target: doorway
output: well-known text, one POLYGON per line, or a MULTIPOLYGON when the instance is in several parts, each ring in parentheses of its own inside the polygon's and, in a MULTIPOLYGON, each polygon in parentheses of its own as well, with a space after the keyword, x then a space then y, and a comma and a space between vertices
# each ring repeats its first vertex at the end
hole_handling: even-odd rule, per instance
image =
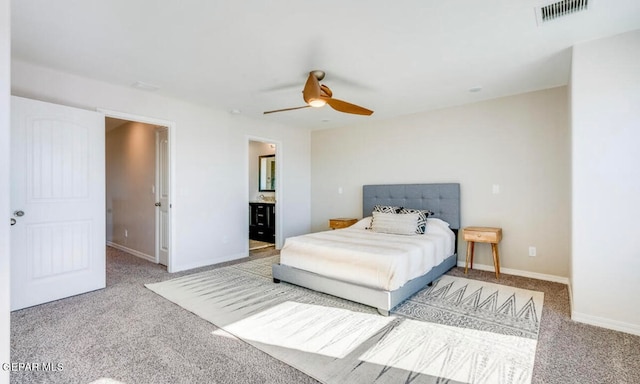
POLYGON ((171 245, 172 232, 171 211, 171 173, 172 166, 171 145, 172 123, 114 112, 103 111, 106 117, 105 123, 106 147, 106 228, 107 245, 151 262, 166 266, 168 271, 172 272, 171 245))
MULTIPOLYGON (((106 200, 105 171, 106 153, 105 116, 166 127, 168 206, 170 213, 173 187, 170 176, 173 168, 171 138, 174 123, 144 119, 139 119, 134 116, 100 110, 92 111, 12 96, 11 115, 11 162, 12 174, 10 200, 14 213, 11 221, 11 309, 15 310, 87 292, 105 287, 106 200)), ((171 243, 172 227, 169 213, 167 224, 167 270, 172 273, 171 243)))
POLYGON ((248 166, 248 201, 249 217, 248 240, 249 254, 275 248, 278 248, 280 216, 278 212, 280 204, 276 197, 280 195, 281 182, 280 163, 278 157, 279 143, 268 139, 258 138, 248 138, 247 156, 248 166))

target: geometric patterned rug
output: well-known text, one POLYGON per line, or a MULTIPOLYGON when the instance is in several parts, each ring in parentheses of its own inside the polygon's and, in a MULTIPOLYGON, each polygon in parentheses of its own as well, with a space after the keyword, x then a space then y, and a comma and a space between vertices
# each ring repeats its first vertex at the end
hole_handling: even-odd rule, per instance
POLYGON ((543 301, 543 293, 445 275, 395 308, 388 317, 380 316, 374 308, 286 283, 273 284, 271 274, 271 264, 278 262, 278 255, 199 273, 159 283, 147 284, 146 287, 224 330, 212 332, 214 337, 231 334, 324 383, 444 383, 529 384, 531 380, 543 301))
POLYGON ((543 293, 495 284, 444 275, 431 286, 419 292, 401 305, 393 312, 415 319, 465 328, 487 331, 502 334, 536 339, 539 331, 543 293))

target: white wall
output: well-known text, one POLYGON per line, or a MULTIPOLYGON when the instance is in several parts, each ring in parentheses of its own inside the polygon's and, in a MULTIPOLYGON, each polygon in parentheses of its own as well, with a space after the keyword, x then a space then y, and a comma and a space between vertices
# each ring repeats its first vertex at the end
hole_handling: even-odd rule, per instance
MULTIPOLYGON (((457 182, 461 184, 461 218, 463 226, 497 226, 503 228, 504 238, 500 245, 502 268, 541 274, 546 278, 562 280, 568 276, 570 249, 570 170, 568 112, 566 86, 552 89, 407 116, 379 122, 366 122, 352 127, 312 132, 312 231, 325 230, 330 217, 362 217, 362 184, 381 184, 457 182), (529 245, 537 247, 537 257, 528 257, 529 245), (492 194, 492 184, 500 185, 500 194, 492 194), (337 194, 340 186, 344 194, 337 194)), ((474 264, 493 265, 490 247, 478 245, 474 264)), ((465 243, 459 241, 459 260, 464 260, 465 243)))
POLYGON ((156 199, 154 191, 156 172, 156 126, 137 122, 129 122, 107 132, 106 137, 106 177, 107 241, 134 251, 134 253, 149 260, 155 260, 155 237, 156 199))
POLYGON ((572 265, 573 319, 640 335, 640 243, 638 234, 640 209, 640 30, 578 45, 573 48, 572 80, 572 160, 573 164, 572 207, 572 265))
POLYGON ((99 108, 175 122, 176 127, 173 138, 175 169, 174 180, 176 187, 172 201, 175 236, 172 240, 174 246, 172 255, 174 271, 192 268, 247 256, 248 205, 247 200, 247 136, 269 137, 282 143, 279 149, 282 174, 279 196, 283 237, 309 232, 310 212, 310 184, 309 131, 256 121, 240 115, 233 115, 224 111, 197 105, 124 86, 119 86, 72 75, 14 60, 12 64, 12 91, 15 95, 89 109, 99 108))
MULTIPOLYGON (((4 223, 0 228, 0 364, 10 362, 10 302, 9 289, 10 285, 9 276, 10 267, 9 260, 9 225, 8 220, 10 216, 9 199, 9 160, 10 156, 9 149, 10 136, 9 132, 10 116, 10 0, 0 0, 0 216, 4 223)), ((9 371, 0 370, 0 383, 9 383, 9 371)))

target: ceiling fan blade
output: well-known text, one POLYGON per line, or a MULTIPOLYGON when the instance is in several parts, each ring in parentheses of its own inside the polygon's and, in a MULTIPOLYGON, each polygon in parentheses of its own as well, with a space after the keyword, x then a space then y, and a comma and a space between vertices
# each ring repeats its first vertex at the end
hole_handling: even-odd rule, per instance
POLYGON ((263 112, 263 114, 267 114, 279 112, 295 110, 300 109, 307 108, 311 107, 308 105, 304 105, 306 106, 295 107, 283 109, 267 111, 263 112))
POLYGON ((307 104, 313 99, 319 99, 321 95, 321 90, 319 82, 314 73, 310 72, 306 83, 303 92, 303 98, 307 104))
POLYGON ((326 85, 322 84, 320 84, 321 93, 325 96, 331 98, 333 94, 331 90, 326 85))
POLYGON ((373 114, 373 111, 360 106, 355 105, 341 100, 330 98, 324 98, 329 105, 335 110, 341 112, 353 114, 365 115, 369 115, 373 114))

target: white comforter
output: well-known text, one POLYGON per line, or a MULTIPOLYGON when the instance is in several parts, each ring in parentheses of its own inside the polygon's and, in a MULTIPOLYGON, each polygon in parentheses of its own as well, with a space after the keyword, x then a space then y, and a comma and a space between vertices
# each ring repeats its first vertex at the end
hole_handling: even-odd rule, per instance
POLYGON ((427 232, 423 235, 398 235, 372 232, 357 224, 348 228, 287 238, 280 254, 280 263, 289 266, 337 279, 370 287, 390 291, 399 288, 410 280, 426 273, 454 253, 455 234, 446 226, 433 222, 427 224, 427 232))

